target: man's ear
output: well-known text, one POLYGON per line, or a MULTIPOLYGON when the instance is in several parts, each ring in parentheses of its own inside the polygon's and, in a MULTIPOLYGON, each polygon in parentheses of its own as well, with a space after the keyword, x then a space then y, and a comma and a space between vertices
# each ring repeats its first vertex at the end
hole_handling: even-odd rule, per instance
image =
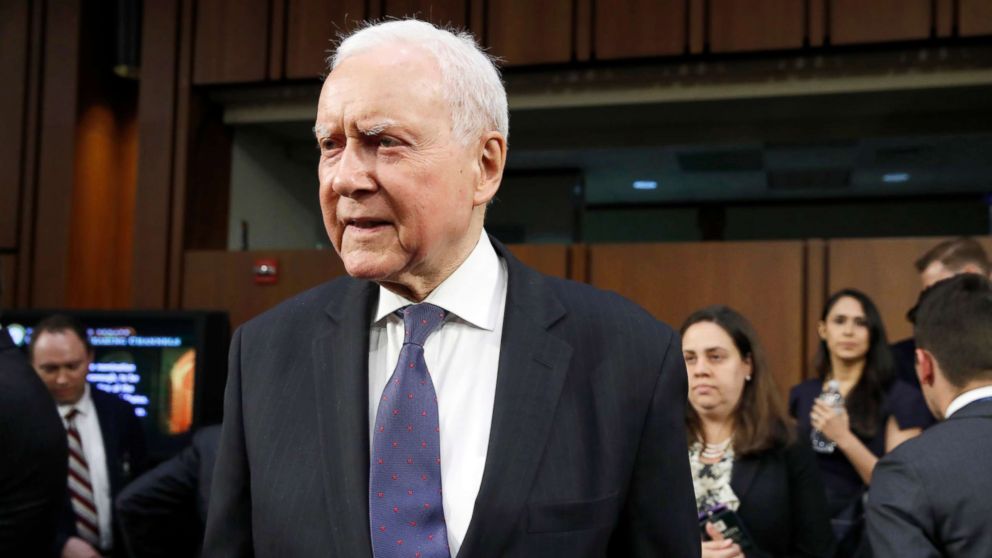
POLYGON ((932 354, 925 349, 917 348, 915 351, 915 365, 917 376, 921 385, 925 385, 929 387, 933 387, 935 380, 935 362, 932 354))
POLYGON ((478 162, 480 171, 479 182, 476 186, 473 199, 475 206, 487 204, 495 195, 500 185, 507 155, 507 145, 506 140, 500 132, 491 131, 482 136, 478 162))

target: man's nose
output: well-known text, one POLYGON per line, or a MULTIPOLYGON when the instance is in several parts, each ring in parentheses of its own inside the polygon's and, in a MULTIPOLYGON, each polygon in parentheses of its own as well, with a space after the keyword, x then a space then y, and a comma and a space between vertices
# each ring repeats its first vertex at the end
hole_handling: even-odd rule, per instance
POLYGON ((375 159, 375 153, 365 149, 359 141, 348 141, 345 146, 335 167, 335 171, 331 180, 331 188, 339 195, 345 197, 353 197, 376 190, 376 183, 374 175, 375 159))

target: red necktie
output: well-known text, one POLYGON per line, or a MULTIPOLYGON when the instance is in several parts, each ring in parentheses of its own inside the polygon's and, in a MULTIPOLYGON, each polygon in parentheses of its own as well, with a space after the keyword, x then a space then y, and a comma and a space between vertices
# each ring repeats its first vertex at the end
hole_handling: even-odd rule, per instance
POLYGON ((76 517, 76 527, 78 535, 95 547, 99 548, 100 535, 99 523, 92 486, 90 479, 88 464, 83 451, 82 441, 75 424, 75 418, 79 415, 79 411, 73 407, 65 416, 69 450, 68 461, 69 466, 68 475, 68 489, 73 510, 76 517))

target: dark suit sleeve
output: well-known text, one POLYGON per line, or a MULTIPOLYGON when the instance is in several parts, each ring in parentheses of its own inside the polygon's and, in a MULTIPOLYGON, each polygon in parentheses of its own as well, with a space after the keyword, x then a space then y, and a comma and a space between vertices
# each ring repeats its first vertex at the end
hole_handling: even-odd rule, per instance
POLYGON ((229 363, 229 373, 225 391, 224 417, 217 460, 211 493, 204 545, 203 556, 211 558, 244 557, 253 557, 251 519, 251 490, 244 432, 242 401, 241 350, 242 329, 238 328, 232 339, 229 363))
POLYGON ((834 555, 834 539, 830 522, 824 488, 812 450, 804 444, 794 443, 786 451, 786 463, 789 477, 790 511, 793 522, 791 535, 793 542, 790 556, 816 558, 827 558, 834 555))
POLYGON ((128 404, 126 408, 126 414, 122 446, 123 450, 122 454, 123 480, 124 485, 136 478, 148 468, 147 453, 147 446, 144 431, 141 422, 134 413, 134 409, 128 404))
POLYGON ((197 546, 193 541, 199 541, 198 531, 202 530, 202 525, 196 525, 195 500, 198 480, 199 456, 195 446, 190 446, 176 456, 143 475, 130 484, 117 498, 116 509, 119 524, 129 555, 150 558, 161 556, 188 555, 188 550, 197 546))
POLYGON ((897 557, 902 558, 938 558, 943 555, 933 542, 933 526, 923 485, 909 463, 894 454, 890 454, 878 462, 873 472, 866 516, 868 533, 874 555, 879 558, 897 557))
POLYGON ((631 484, 628 491, 621 526, 611 542, 611 556, 640 557, 653 557, 666 556, 691 558, 700 556, 701 544, 689 465, 684 423, 687 388, 687 377, 679 339, 671 333, 644 427, 631 484))

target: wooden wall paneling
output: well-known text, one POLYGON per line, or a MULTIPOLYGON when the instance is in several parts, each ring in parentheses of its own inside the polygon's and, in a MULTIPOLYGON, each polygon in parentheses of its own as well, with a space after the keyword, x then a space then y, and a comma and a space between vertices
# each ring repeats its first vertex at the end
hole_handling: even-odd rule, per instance
POLYGON ((603 60, 623 58, 681 55, 686 49, 687 0, 596 0, 594 7, 595 45, 595 55, 597 59, 603 60))
POLYGON ((344 0, 333 2, 326 0, 287 0, 286 51, 285 73, 287 78, 298 78, 315 79, 326 73, 326 61, 340 33, 350 29, 367 17, 365 0, 344 0))
POLYGON ((803 345, 807 335, 803 330, 804 302, 803 273, 804 251, 802 242, 721 242, 609 245, 590 245, 590 283, 600 288, 615 291, 641 305, 656 317, 677 329, 692 311, 710 304, 726 304, 738 310, 752 322, 765 346, 771 370, 783 395, 804 376, 803 345))
POLYGON ((469 29, 476 39, 481 45, 489 45, 488 41, 485 35, 486 27, 485 29, 486 13, 485 6, 486 0, 469 0, 468 11, 469 29))
POLYGON ((568 255, 569 247, 565 245, 547 244, 513 244, 506 246, 514 256, 525 264, 545 274, 562 278, 568 278, 568 255))
POLYGON ((80 0, 67 0, 47 4, 45 12, 44 45, 44 66, 42 70, 42 97, 36 192, 36 205, 30 306, 57 308, 64 305, 68 275, 69 225, 72 213, 71 205, 74 176, 71 154, 75 153, 76 108, 78 84, 78 65, 81 4, 80 0))
POLYGON ((806 2, 795 0, 709 0, 709 43, 711 52, 733 52, 787 49, 797 49, 803 47, 806 31, 806 2))
POLYGON ((988 0, 957 0, 958 4, 958 28, 960 36, 992 35, 992 3, 988 0))
POLYGON ((708 37, 707 37, 706 10, 706 0, 688 0, 688 48, 690 54, 699 54, 703 53, 707 45, 708 37))
MULTIPOLYGON (((191 75, 195 61, 193 29, 194 6, 198 0, 184 0, 180 24, 179 55, 177 62, 176 91, 176 130, 172 182, 171 186, 172 200, 168 217, 169 227, 166 231, 168 248, 166 264, 167 276, 165 305, 169 309, 179 308, 181 304, 182 270, 184 263, 184 226, 187 190, 191 187, 188 164, 191 150, 200 147, 191 140, 193 126, 198 125, 200 121, 194 120, 200 114, 194 110, 191 75)), ((217 164, 225 164, 223 157, 217 164)), ((224 185, 229 188, 229 183, 224 185)))
POLYGON ((934 0, 934 28, 936 37, 941 38, 948 38, 952 36, 954 30, 955 0, 934 0))
POLYGON ((826 3, 830 0, 806 0, 807 8, 807 38, 809 46, 814 47, 819 47, 823 46, 825 41, 827 24, 826 19, 826 3))
POLYGON ((591 59, 593 53, 594 31, 595 19, 593 15, 596 0, 576 0, 575 5, 575 32, 574 60, 583 62, 591 59))
POLYGON ((44 14, 42 2, 30 2, 31 11, 27 71, 25 80, 27 89, 26 93, 22 169, 18 249, 17 256, 16 305, 21 308, 30 306, 33 283, 34 262, 35 208, 40 129, 41 83, 43 68, 44 14))
POLYGON ((931 32, 932 16, 931 0, 829 0, 829 33, 831 44, 835 45, 916 40, 923 40, 929 38, 931 32))
POLYGON ((277 81, 283 79, 284 75, 286 44, 286 22, 287 0, 271 0, 270 30, 268 75, 269 80, 277 81))
POLYGON ((569 246, 568 273, 567 278, 575 281, 584 282, 589 282, 589 246, 585 244, 573 244, 569 246))
POLYGON ((191 122, 196 124, 190 127, 189 162, 185 192, 184 230, 182 245, 184 250, 222 250, 228 247, 228 224, 230 207, 232 139, 231 128, 223 123, 223 107, 194 96, 191 100, 191 122))
POLYGON ((572 56, 574 36, 572 0, 548 0, 538 3, 527 0, 490 0, 487 4, 486 37, 493 54, 503 58, 508 66, 569 62, 572 56))
POLYGON ((23 182, 22 159, 24 152, 23 140, 30 36, 30 6, 28 0, 14 0, 0 3, 0 80, 10 86, 0 88, 0 119, 4 124, 0 129, 0 178, 0 249, 15 249, 18 244, 17 238, 19 222, 20 196, 23 182))
POLYGON ((115 43, 114 22, 97 3, 83 3, 82 10, 79 62, 80 67, 74 171, 75 178, 72 194, 72 211, 70 223, 66 306, 73 308, 127 308, 130 304, 133 220, 137 139, 135 126, 138 82, 119 79, 107 70, 112 62, 115 43))
POLYGON ((804 253, 805 262, 804 277, 804 303, 805 307, 803 331, 805 332, 805 338, 802 361, 804 365, 804 377, 810 377, 814 375, 811 364, 819 345, 819 338, 816 330, 824 304, 828 296, 827 287, 827 245, 824 240, 812 239, 805 242, 804 253))
POLYGON ((131 304, 134 308, 149 309, 165 308, 169 252, 169 215, 174 171, 177 79, 179 47, 178 43, 181 11, 190 7, 184 0, 160 0, 145 4, 142 31, 143 40, 141 54, 142 77, 139 91, 138 114, 138 134, 141 139, 138 147, 137 190, 135 199, 131 304))
POLYGON ((6 309, 15 307, 16 301, 16 273, 17 259, 15 254, 0 254, 0 288, 0 309, 6 309))
POLYGON ((469 0, 382 0, 383 17, 407 18, 412 17, 443 26, 451 26, 461 29, 467 28, 469 23, 468 18, 469 0))
POLYGON ((196 51, 193 78, 195 84, 213 84, 264 81, 268 72, 269 39, 270 27, 269 0, 198 0, 195 4, 195 45, 196 51))
MULTIPOLYGON (((833 292, 846 287, 852 287, 862 291, 872 298, 881 313, 890 341, 896 341, 912 336, 912 327, 906 318, 906 313, 915 303, 922 287, 913 263, 928 250, 947 238, 934 237, 930 238, 851 239, 829 241, 828 274, 828 291, 833 292)), ((988 252, 992 254, 992 240, 988 237, 978 238, 988 252)))
POLYGON ((335 277, 346 274, 342 263, 333 250, 287 250, 283 251, 253 251, 239 252, 217 251, 186 251, 183 272, 182 308, 189 310, 209 309, 228 311, 233 329, 246 321, 294 295, 335 277), (278 282, 273 285, 258 285, 254 283, 253 266, 257 258, 275 258, 278 263, 278 282))

